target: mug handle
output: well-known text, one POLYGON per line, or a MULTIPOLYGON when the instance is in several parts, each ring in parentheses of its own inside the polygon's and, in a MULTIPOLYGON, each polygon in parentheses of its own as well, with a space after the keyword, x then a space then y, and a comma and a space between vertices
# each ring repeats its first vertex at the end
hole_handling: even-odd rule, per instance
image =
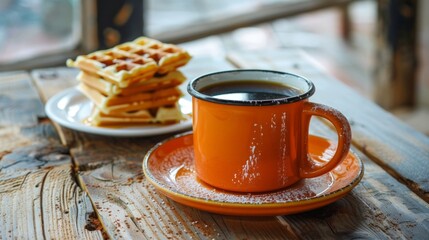
POLYGON ((349 151, 351 142, 351 129, 349 123, 344 115, 334 108, 325 105, 309 102, 304 103, 302 125, 302 137, 303 145, 302 153, 306 161, 300 164, 300 178, 311 178, 319 176, 328 172, 337 166, 347 155, 349 151), (335 127, 338 137, 338 143, 336 151, 332 158, 322 166, 317 166, 313 160, 308 155, 308 140, 310 120, 313 115, 322 117, 330 121, 335 127))

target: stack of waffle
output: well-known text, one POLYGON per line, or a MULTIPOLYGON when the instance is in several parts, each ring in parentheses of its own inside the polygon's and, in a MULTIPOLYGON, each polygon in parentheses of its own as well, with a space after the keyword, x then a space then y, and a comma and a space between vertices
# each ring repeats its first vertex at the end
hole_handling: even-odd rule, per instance
POLYGON ((76 67, 81 70, 77 78, 79 82, 78 89, 94 103, 94 108, 87 121, 90 125, 99 126, 138 124, 168 123, 180 121, 184 117, 181 112, 178 101, 183 94, 178 87, 186 79, 177 69, 187 63, 191 57, 185 50, 175 45, 162 43, 156 40, 142 37, 133 41, 122 44, 110 49, 99 51, 86 55, 77 57, 75 61, 69 59, 66 64, 71 67, 76 67))

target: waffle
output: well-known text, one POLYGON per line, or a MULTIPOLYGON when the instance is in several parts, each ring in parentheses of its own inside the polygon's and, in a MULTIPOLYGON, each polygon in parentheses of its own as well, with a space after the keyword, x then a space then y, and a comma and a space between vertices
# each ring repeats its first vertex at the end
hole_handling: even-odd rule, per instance
POLYGON ((67 60, 67 66, 79 68, 80 72, 77 78, 79 82, 78 89, 94 104, 93 111, 86 122, 93 126, 119 126, 149 124, 162 124, 181 121, 184 117, 178 104, 179 99, 183 94, 178 87, 186 79, 177 69, 187 63, 191 57, 183 48, 170 44, 166 44, 150 38, 142 37, 130 42, 125 43, 109 49, 97 51, 89 54, 79 56, 74 60, 67 60))
POLYGON ((125 97, 115 96, 106 96, 101 93, 95 89, 81 82, 78 87, 79 90, 93 102, 96 106, 101 111, 106 114, 121 113, 125 112, 143 110, 160 107, 168 105, 172 105, 176 103, 180 98, 184 94, 177 87, 169 88, 153 92, 141 93, 125 97))
POLYGON ((71 60, 67 60, 67 66, 72 67, 77 67, 86 72, 103 77, 106 80, 116 84, 122 87, 126 87, 135 82, 145 80, 152 78, 157 71, 158 68, 156 63, 153 59, 145 58, 140 56, 116 49, 112 49, 108 50, 99 51, 83 56, 78 56, 75 61, 71 60))
POLYGON ((171 72, 164 76, 151 78, 150 80, 139 82, 131 85, 126 88, 121 88, 114 84, 101 78, 82 71, 78 74, 77 79, 81 82, 97 90, 103 94, 111 96, 112 95, 128 96, 142 92, 154 91, 178 86, 186 80, 185 76, 181 72, 177 71, 171 72))
POLYGON ((165 74, 176 69, 181 66, 185 65, 191 58, 189 54, 184 50, 172 44, 167 44, 148 38, 142 37, 133 41, 122 44, 110 49, 98 51, 87 55, 78 56, 74 62, 72 59, 67 60, 67 66, 76 67, 91 74, 100 76, 106 80, 115 84, 122 88, 126 87, 136 82, 144 81, 153 77, 156 73, 161 74, 165 74))
POLYGON ((130 112, 126 112, 115 114, 110 115, 104 113, 97 108, 96 107, 90 116, 87 121, 90 125, 97 126, 116 126, 133 125, 150 124, 159 123, 163 124, 174 123, 185 119, 181 112, 180 107, 178 103, 177 103, 170 106, 166 106, 148 110, 142 110, 130 112))
POLYGON ((158 66, 157 74, 164 74, 168 72, 173 71, 180 67, 185 65, 191 58, 189 54, 184 50, 176 45, 163 43, 159 41, 145 37, 140 37, 132 42, 128 42, 117 46, 114 48, 121 50, 144 57, 147 57, 154 60, 158 66))

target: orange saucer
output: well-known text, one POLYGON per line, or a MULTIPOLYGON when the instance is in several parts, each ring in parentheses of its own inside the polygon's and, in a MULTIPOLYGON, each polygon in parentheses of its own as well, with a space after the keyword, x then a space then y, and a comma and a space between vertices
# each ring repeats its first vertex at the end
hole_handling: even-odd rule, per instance
MULTIPOLYGON (((305 179, 285 189, 266 193, 238 193, 224 191, 205 184, 196 177, 193 164, 193 138, 192 133, 185 133, 174 137, 156 145, 146 155, 143 162, 143 170, 146 177, 161 193, 175 201, 193 207, 210 212, 228 215, 279 215, 292 214, 318 208, 333 202, 344 196, 356 186, 363 176, 363 165, 361 161, 354 153, 350 152, 346 158, 340 165, 330 172, 321 176, 310 179, 305 179)), ((309 136, 309 143, 310 153, 315 160, 325 161, 331 157, 334 152, 335 144, 326 139, 315 136, 309 136)))

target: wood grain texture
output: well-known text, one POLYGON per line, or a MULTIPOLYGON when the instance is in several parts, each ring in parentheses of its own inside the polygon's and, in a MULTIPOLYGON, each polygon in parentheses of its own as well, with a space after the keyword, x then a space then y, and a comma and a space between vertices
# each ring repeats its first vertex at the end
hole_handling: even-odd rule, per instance
POLYGON ((61 68, 50 68, 34 70, 30 73, 34 81, 36 86, 50 86, 43 89, 44 90, 39 89, 40 96, 43 102, 45 102, 51 97, 60 91, 77 85, 79 83, 76 79, 77 73, 78 75, 78 70, 73 68, 68 68, 65 67, 61 68))
POLYGON ((15 73, 5 74, 5 73, 0 76, 0 128, 4 128, 8 126, 16 126, 20 127, 25 126, 33 126, 38 124, 38 117, 44 117, 43 105, 39 99, 37 94, 32 87, 32 84, 27 73, 23 72, 13 72, 15 73))
MULTIPOLYGON (((64 135, 79 171, 79 179, 81 184, 89 194, 107 234, 112 238, 175 239, 187 239, 196 238, 211 239, 250 238, 257 236, 267 239, 276 238, 281 238, 289 233, 276 218, 266 218, 262 221, 249 218, 247 222, 239 218, 214 215, 178 204, 158 194, 147 182, 142 175, 142 159, 150 147, 170 136, 172 134, 148 138, 117 138, 101 136, 76 132, 60 127, 60 132, 64 135), (267 226, 266 232, 254 227, 263 223, 267 226)), ((68 77, 66 69, 51 69, 62 83, 58 84, 51 84, 51 80, 37 77, 42 70, 33 72, 38 86, 44 99, 48 99, 52 95, 74 84, 76 80, 68 77), (62 70, 66 71, 63 76, 62 70)), ((225 62, 208 58, 203 58, 198 61, 194 59, 192 63, 183 68, 185 75, 190 79, 211 71, 233 69, 231 65, 225 62)), ((182 89, 184 90, 187 84, 183 84, 182 89)))
POLYGON ((90 231, 85 229, 88 215, 93 211, 88 197, 71 179, 71 169, 69 165, 63 165, 58 167, 45 168, 40 170, 30 170, 7 172, 0 173, 0 180, 2 187, 0 191, 0 201, 1 205, 0 214, 0 239, 102 239, 101 231, 90 231))
POLYGON ((50 123, 45 121, 43 105, 39 97, 32 84, 30 76, 24 72, 16 72, 8 75, 4 73, 0 78, 0 168, 0 172, 5 171, 15 171, 48 167, 65 164, 70 165, 70 157, 68 154, 68 149, 61 145, 58 140, 58 135, 50 123))
POLYGON ((176 203, 157 193, 153 186, 149 184, 142 174, 141 161, 127 161, 123 160, 113 162, 107 165, 103 165, 98 168, 80 174, 80 178, 86 187, 109 236, 113 238, 156 239, 242 239, 256 238, 263 239, 283 238, 288 235, 288 230, 274 217, 259 218, 255 219, 251 218, 229 217, 211 214, 176 203))
POLYGON ((241 68, 262 68, 293 72, 303 76, 313 81, 316 87, 316 93, 311 99, 316 102, 322 103, 333 107, 341 111, 348 119, 351 124, 353 135, 353 142, 356 147, 400 180, 407 183, 408 187, 429 202, 429 138, 423 134, 413 129, 369 100, 362 97, 351 89, 330 77, 307 56, 300 52, 286 51, 269 51, 254 53, 244 52, 231 54, 228 59, 241 68))
MULTIPOLYGON (((361 183, 346 197, 325 207, 309 212, 287 216, 269 217, 242 217, 224 216, 205 212, 176 203, 161 195, 149 184, 142 174, 141 166, 143 157, 149 148, 169 135, 160 136, 152 138, 115 138, 92 135, 59 128, 65 138, 79 170, 78 179, 89 195, 108 236, 115 239, 126 238, 151 239, 295 239, 377 238, 382 239, 405 239, 425 237, 429 232, 429 205, 387 173, 358 150, 355 150, 365 163, 365 176, 361 183)), ((192 77, 216 70, 225 70, 232 67, 224 63, 214 62, 205 58, 205 62, 193 62, 183 70, 185 74, 192 77)), ((290 69, 304 70, 318 79, 325 76, 301 55, 282 54, 290 69)), ((311 133, 333 138, 335 134, 325 122, 316 119, 312 121, 311 133)), ((57 91, 62 91, 47 81, 38 81, 38 87, 42 94, 46 91, 48 95, 57 91)), ((260 65, 268 68, 274 64, 272 58, 254 59, 250 57, 246 61, 258 60, 260 65)), ((325 103, 325 95, 320 102, 325 103)))
MULTIPOLYGON (((310 212, 281 217, 264 217, 260 218, 223 216, 209 213, 184 206, 168 199, 157 193, 144 177, 141 171, 141 158, 144 154, 144 150, 140 152, 141 156, 126 157, 128 150, 116 147, 118 158, 108 163, 93 165, 91 170, 87 170, 80 173, 79 178, 86 187, 109 236, 113 238, 144 238, 187 239, 194 238, 213 239, 259 239, 302 238, 306 239, 323 238, 402 238, 406 239, 424 236, 429 233, 429 205, 371 161, 360 152, 355 150, 365 162, 365 176, 362 182, 346 197, 330 205, 310 212)), ((107 147, 98 143, 97 147, 85 150, 94 159, 112 159, 112 152, 107 151, 107 147)), ((331 138, 336 137, 331 129, 321 121, 312 120, 312 133, 331 138)), ((138 150, 132 146, 131 150, 138 150)))
MULTIPOLYGON (((291 216, 285 216, 284 219, 292 219, 297 231, 295 234, 300 236, 305 239, 324 238, 365 239, 424 239, 429 232, 429 204, 426 202, 400 182, 388 174, 379 166, 372 161, 363 153, 356 149, 351 149, 363 160, 365 172, 362 180, 352 192, 345 197, 334 203, 314 211, 310 214, 299 214, 291 216), (316 229, 312 225, 326 226, 324 228, 316 229)), ((310 132, 313 134, 325 137, 329 139, 335 139, 336 135, 329 126, 322 121, 316 119, 311 122, 312 126, 310 132)))
MULTIPOLYGON (((152 189, 149 193, 146 187, 148 183, 142 182, 141 169, 142 159, 147 151, 158 142, 173 135, 169 134, 147 138, 117 138, 81 133, 57 126, 60 135, 69 148, 79 175, 80 184, 87 190, 101 220, 107 234, 112 238, 127 237, 139 238, 162 237, 169 237, 176 238, 180 236, 188 238, 192 232, 191 228, 183 230, 180 226, 161 231, 155 226, 159 226, 159 216, 164 217, 162 210, 157 210, 160 206, 156 204, 148 205, 140 200, 146 196, 149 200, 156 199, 165 203, 167 199, 159 200, 160 196, 152 189), (128 167, 121 167, 122 171, 118 171, 116 166, 120 166, 124 164, 128 167), (119 181, 115 180, 112 184, 108 178, 123 179, 119 181), (143 214, 156 216, 147 219, 143 214), (120 185, 122 180, 126 182, 125 186, 120 185), (137 181, 133 185, 126 181, 137 181), (138 171, 137 175, 132 171, 138 171), (127 209, 130 203, 131 209, 127 209), (110 212, 104 211, 110 208, 110 212), (138 189, 130 192, 134 188, 138 189)), ((65 68, 45 69, 33 71, 32 75, 44 101, 61 91, 77 84, 75 78, 77 71, 65 68)), ((234 67, 225 61, 219 61, 208 58, 196 58, 200 60, 193 59, 191 63, 182 69, 189 80, 210 71, 230 69, 234 67)), ((163 230, 169 223, 177 222, 178 216, 172 215, 172 220, 163 224, 163 230)), ((186 93, 186 83, 181 86, 182 90, 186 93)))
POLYGON ((45 117, 43 106, 28 74, 24 72, 14 72, 0 74, 0 187, 0 239, 75 239, 79 238, 94 239, 102 238, 101 231, 90 231, 85 229, 88 213, 93 211, 86 193, 78 188, 71 171, 71 160, 68 149, 60 143, 57 132, 45 117))

